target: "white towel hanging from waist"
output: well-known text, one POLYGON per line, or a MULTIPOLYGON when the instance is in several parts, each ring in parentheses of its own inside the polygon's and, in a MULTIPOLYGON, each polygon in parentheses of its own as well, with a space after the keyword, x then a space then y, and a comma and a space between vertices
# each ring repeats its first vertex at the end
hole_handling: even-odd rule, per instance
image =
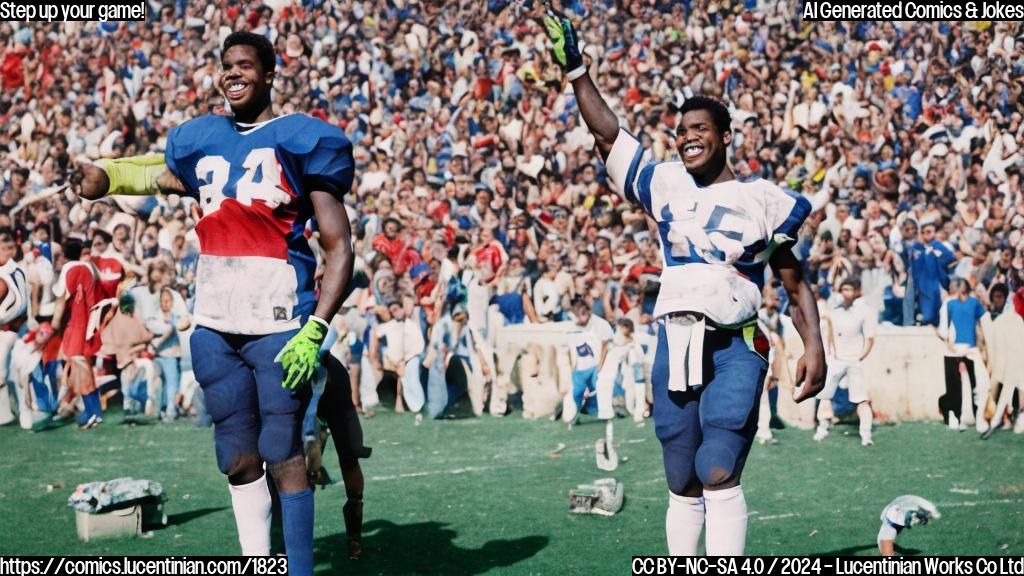
POLYGON ((703 384, 703 348, 706 323, 703 314, 679 314, 665 317, 663 321, 668 349, 669 376, 668 387, 670 391, 685 392, 690 386, 699 386, 703 384))

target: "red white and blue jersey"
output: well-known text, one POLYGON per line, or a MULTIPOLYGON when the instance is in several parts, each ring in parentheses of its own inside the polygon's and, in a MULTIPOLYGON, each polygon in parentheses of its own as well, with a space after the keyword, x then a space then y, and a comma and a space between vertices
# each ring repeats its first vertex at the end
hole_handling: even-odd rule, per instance
POLYGON ((665 266, 661 275, 661 287, 654 313, 657 317, 676 312, 700 312, 722 325, 742 324, 754 317, 760 307, 766 264, 776 247, 796 239, 799 229, 810 211, 810 203, 802 196, 785 191, 762 178, 748 183, 734 180, 707 186, 699 185, 681 162, 651 162, 651 156, 630 133, 621 129, 606 162, 608 174, 625 199, 640 206, 658 223, 665 266))
POLYGON ((241 124, 226 116, 210 115, 196 118, 170 131, 165 154, 167 166, 199 204, 203 214, 196 226, 201 248, 197 269, 195 315, 198 324, 221 332, 256 335, 277 333, 300 327, 300 321, 313 312, 316 301, 314 278, 316 259, 304 234, 307 222, 314 214, 310 196, 312 191, 326 191, 341 200, 352 184, 354 172, 351 144, 341 129, 305 115, 291 114, 253 125, 241 124))

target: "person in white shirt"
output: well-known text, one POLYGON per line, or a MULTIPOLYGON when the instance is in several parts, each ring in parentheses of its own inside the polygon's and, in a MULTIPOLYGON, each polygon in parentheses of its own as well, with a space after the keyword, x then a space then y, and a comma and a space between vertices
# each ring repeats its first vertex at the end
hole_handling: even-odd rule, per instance
POLYGON ((895 540, 902 531, 918 525, 925 525, 931 520, 940 518, 941 515, 934 504, 927 500, 918 496, 910 495, 904 495, 896 498, 882 510, 881 518, 882 523, 876 540, 881 556, 895 556, 895 540))
POLYGON ((820 443, 828 434, 829 420, 826 416, 828 405, 840 384, 845 381, 848 389, 850 402, 857 405, 857 412, 860 422, 859 430, 862 446, 874 445, 871 434, 873 415, 864 381, 862 363, 873 347, 877 314, 857 298, 858 282, 853 278, 843 281, 840 287, 841 304, 830 311, 826 332, 829 352, 828 375, 825 388, 819 394, 818 426, 813 438, 820 443))
POLYGON ((570 431, 579 420, 579 412, 583 409, 585 400, 597 392, 598 375, 606 360, 609 342, 613 340, 614 334, 610 324, 602 318, 593 314, 589 306, 580 296, 574 300, 573 307, 575 321, 572 331, 568 334, 570 362, 572 369, 572 394, 576 414, 568 426, 570 431))
MULTIPOLYGON (((1024 319, 1016 313, 1012 304, 1007 307, 1009 291, 1007 284, 997 283, 990 290, 990 310, 982 319, 982 326, 988 354, 992 386, 1001 385, 995 410, 987 429, 982 435, 981 439, 987 439, 1002 426, 1007 410, 1012 408, 1012 399, 1015 391, 1024 398, 1024 355, 1020 355, 1020 344, 1024 339, 1024 319)), ((1018 434, 1024 433, 1024 410, 1015 415, 1015 423, 1013 431, 1018 434)))
POLYGON ((636 423, 642 423, 646 404, 646 371, 644 351, 634 336, 634 322, 627 318, 620 318, 616 324, 617 328, 613 338, 607 346, 607 353, 598 375, 597 389, 598 417, 610 421, 615 417, 613 402, 616 383, 620 382, 626 398, 626 404, 636 423))
POLYGON ((398 394, 396 400, 396 412, 404 412, 403 399, 410 412, 416 413, 418 422, 422 417, 420 412, 424 404, 424 395, 419 369, 425 349, 425 341, 419 323, 418 309, 412 306, 411 300, 405 303, 396 300, 392 300, 387 303, 390 319, 373 327, 370 344, 371 356, 377 363, 376 372, 390 371, 396 374, 398 381, 398 394), (377 353, 382 338, 385 342, 382 355, 377 353))
POLYGON ((534 287, 534 306, 537 316, 546 320, 557 322, 566 320, 566 313, 563 307, 563 303, 566 294, 570 292, 572 283, 571 278, 567 273, 562 272, 562 262, 558 257, 552 256, 545 263, 545 272, 537 281, 534 287))

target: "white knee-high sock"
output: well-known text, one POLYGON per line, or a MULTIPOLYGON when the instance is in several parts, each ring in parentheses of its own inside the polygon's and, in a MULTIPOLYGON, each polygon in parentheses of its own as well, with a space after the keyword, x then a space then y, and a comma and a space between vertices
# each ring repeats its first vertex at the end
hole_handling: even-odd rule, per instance
POLYGON ((707 515, 706 538, 706 555, 711 556, 739 556, 744 554, 747 523, 747 508, 741 485, 722 490, 712 491, 705 489, 703 493, 707 515))
POLYGON ((872 435, 873 411, 868 403, 865 402, 858 405, 857 411, 859 418, 859 433, 861 438, 870 440, 872 435))
POLYGON ((698 550, 698 546, 705 519, 705 504, 703 498, 681 496, 670 492, 670 498, 666 516, 666 532, 669 554, 673 556, 695 556, 698 550))
POLYGON ((229 485, 240 545, 243 556, 270 556, 270 534, 272 501, 265 474, 252 483, 241 485, 229 485))

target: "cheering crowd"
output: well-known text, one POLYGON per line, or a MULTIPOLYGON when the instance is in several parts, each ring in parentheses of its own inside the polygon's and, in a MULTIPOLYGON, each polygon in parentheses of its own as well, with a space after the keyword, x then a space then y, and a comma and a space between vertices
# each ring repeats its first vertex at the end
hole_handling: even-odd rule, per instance
MULTIPOLYGON (((662 246, 656 226, 614 192, 572 94, 551 58, 541 26, 526 15, 530 3, 481 2, 219 1, 151 5, 147 23, 0 24, 0 171, 0 271, 21 267, 28 301, 0 338, 0 417, 28 428, 75 409, 84 428, 98 424, 108 400, 121 396, 126 412, 171 420, 187 414, 208 425, 192 371, 188 345, 198 241, 194 228, 200 209, 195 199, 175 196, 80 202, 69 188, 78 163, 164 150, 168 130, 191 118, 225 109, 216 81, 221 41, 234 29, 267 35, 280 54, 274 91, 278 113, 305 113, 341 127, 355 146, 356 181, 346 201, 357 259, 352 294, 332 322, 334 349, 352 374, 354 403, 372 417, 384 388, 395 390, 395 409, 433 418, 454 416, 464 395, 473 414, 573 417, 597 404, 644 421, 662 246), (92 268, 99 293, 92 323, 57 328, 84 331, 99 348, 95 396, 67 381, 55 318, 67 306, 70 275, 92 268), (564 322, 568 348, 529 345, 512 355, 496 344, 508 326, 564 322)), ((811 201, 812 211, 795 246, 826 311, 842 307, 847 286, 870 324, 931 325, 948 341, 947 379, 958 384, 939 409, 953 428, 976 419, 979 433, 994 430, 1011 408, 1020 370, 994 361, 974 329, 1024 315, 1024 200, 1021 196, 1024 82, 1024 30, 1019 22, 911 23, 886 22, 802 23, 796 4, 784 2, 629 2, 598 0, 562 4, 578 24, 591 73, 619 116, 658 162, 674 157, 677 107, 697 93, 726 102, 734 129, 730 160, 740 180, 764 178, 811 201), (997 411, 983 419, 958 386, 966 368, 982 405, 991 393, 997 411)), ((786 292, 775 281, 766 283, 764 327, 777 333, 777 314, 787 314, 786 292)), ((993 331, 999 345, 1020 332, 1015 324, 993 331)), ((306 231, 316 247, 317 229, 306 231)))

